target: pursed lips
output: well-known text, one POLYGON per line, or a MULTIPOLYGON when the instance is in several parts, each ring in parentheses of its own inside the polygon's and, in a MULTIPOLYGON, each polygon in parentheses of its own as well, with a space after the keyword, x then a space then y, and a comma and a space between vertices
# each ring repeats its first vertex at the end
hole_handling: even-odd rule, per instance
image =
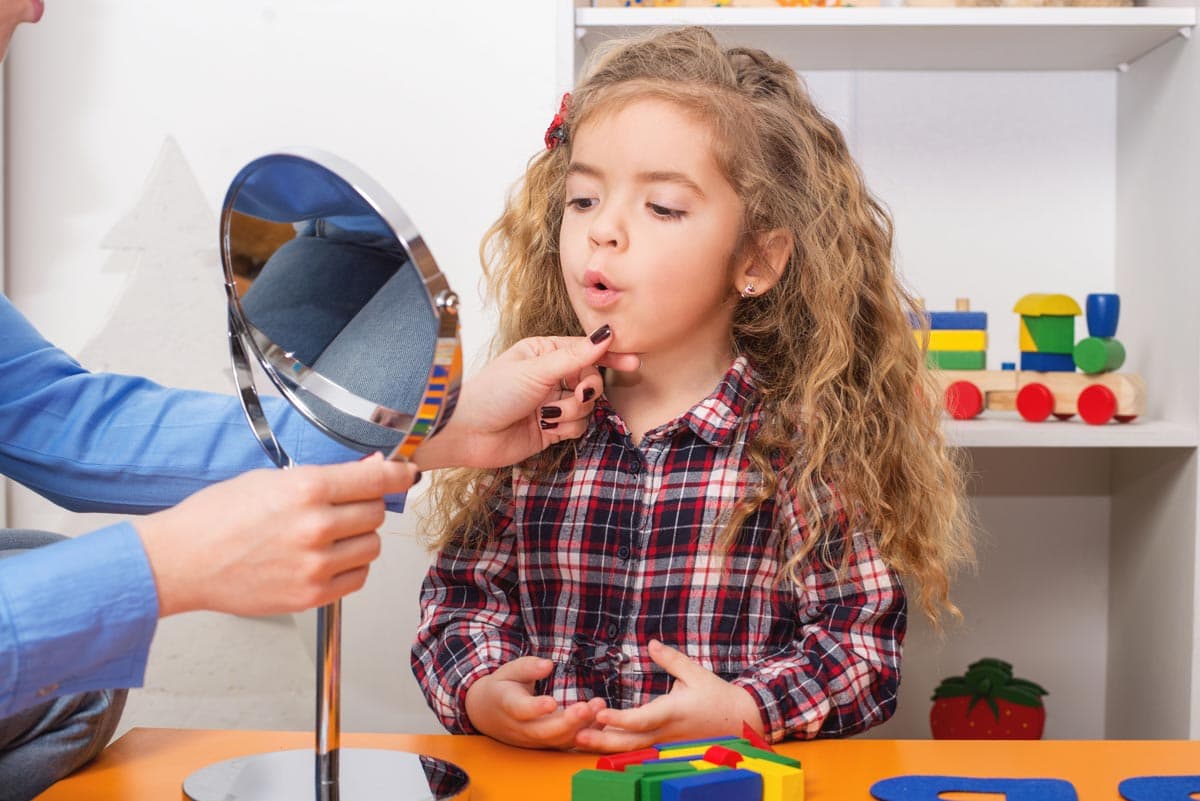
POLYGON ((622 293, 620 289, 613 287, 601 271, 590 269, 584 273, 583 280, 585 300, 590 307, 599 309, 608 307, 616 303, 622 293))

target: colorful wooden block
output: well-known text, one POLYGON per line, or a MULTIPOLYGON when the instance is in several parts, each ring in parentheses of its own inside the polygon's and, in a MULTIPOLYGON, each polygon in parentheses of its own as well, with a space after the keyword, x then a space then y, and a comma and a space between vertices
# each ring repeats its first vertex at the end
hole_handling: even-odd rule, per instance
MULTIPOLYGON (((987 351, 987 335, 985 331, 979 330, 962 331, 958 330, 934 330, 929 332, 928 351, 987 351)), ((914 334, 919 344, 923 344, 923 332, 915 330, 914 334)))
POLYGON ((1020 369, 1029 371, 1050 372, 1075 372, 1075 366, 1073 356, 1069 353, 1022 352, 1020 356, 1020 369))
POLYGON ((738 767, 759 773, 763 778, 763 794, 762 801, 804 801, 804 774, 800 768, 762 759, 747 757, 738 767))
POLYGON ((761 801, 763 789, 763 779, 759 774, 739 769, 708 771, 670 779, 662 783, 662 801, 761 801))
POLYGON ((930 330, 987 330, 987 312, 959 311, 936 311, 927 313, 930 330))
POLYGON ((597 761, 596 768, 604 770, 622 770, 628 765, 659 759, 659 752, 652 747, 635 751, 601 756, 597 761))
MULTIPOLYGON (((662 788, 664 783, 673 779, 697 773, 697 770, 688 771, 678 770, 671 772, 663 772, 647 775, 642 778, 640 784, 640 801, 662 801, 662 788)), ((718 769, 724 769, 717 766, 712 766, 718 769)))
POLYGON ((585 769, 577 772, 572 778, 571 791, 572 801, 639 801, 639 776, 621 771, 585 769))
POLYGON ((1123 365, 1126 353, 1123 344, 1116 339, 1096 337, 1089 337, 1079 341, 1075 346, 1073 354, 1073 359, 1077 367, 1086 374, 1095 374, 1114 371, 1118 369, 1123 365))
POLYGON ((931 351, 926 352, 926 364, 930 369, 945 370, 983 370, 986 366, 986 351, 931 351))
POLYGON ((1019 348, 1022 352, 1060 353, 1070 353, 1074 345, 1074 317, 1060 316, 1024 317, 1020 319, 1019 348))
POLYGON ((742 754, 745 757, 764 760, 794 768, 801 768, 802 764, 799 760, 777 753, 745 744, 734 743, 726 746, 728 748, 742 754))
POLYGON ((724 765, 728 767, 734 767, 746 757, 737 752, 723 746, 717 745, 709 748, 704 755, 704 759, 715 764, 724 765))

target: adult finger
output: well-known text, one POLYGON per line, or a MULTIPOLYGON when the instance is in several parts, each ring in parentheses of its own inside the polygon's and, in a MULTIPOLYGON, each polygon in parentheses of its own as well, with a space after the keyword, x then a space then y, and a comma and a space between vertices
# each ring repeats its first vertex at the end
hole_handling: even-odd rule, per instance
POLYGON ((385 521, 386 507, 381 499, 358 501, 331 506, 324 506, 314 510, 303 510, 297 514, 303 515, 298 524, 309 532, 311 544, 332 543, 376 530, 385 521))
POLYGON ((368 531, 363 533, 341 539, 333 544, 329 550, 327 560, 327 564, 330 574, 334 575, 366 566, 377 558, 381 552, 381 538, 376 531, 368 531))
POLYGON ((364 585, 369 573, 369 568, 365 566, 343 572, 330 579, 316 600, 304 604, 294 611, 327 604, 361 589, 364 585))
POLYGON ((418 470, 415 464, 385 460, 381 454, 376 453, 360 461, 341 464, 298 467, 284 473, 294 484, 293 490, 299 494, 298 500, 312 502, 344 503, 382 498, 386 494, 406 492, 411 486, 418 470))

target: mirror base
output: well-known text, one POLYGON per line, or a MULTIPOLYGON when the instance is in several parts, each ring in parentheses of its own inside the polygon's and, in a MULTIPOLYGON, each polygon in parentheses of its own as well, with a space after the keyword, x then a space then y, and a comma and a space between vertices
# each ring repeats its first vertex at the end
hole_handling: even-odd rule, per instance
POLYGON ((311 750, 291 750, 243 756, 212 764, 193 773, 183 781, 183 795, 189 801, 295 801, 300 798, 334 801, 379 801, 386 799, 421 801, 465 801, 470 797, 466 771, 446 761, 407 752, 379 749, 344 748, 339 750, 340 783, 322 796, 315 787, 315 752, 311 750), (444 776, 462 775, 460 781, 448 780, 442 794, 436 794, 431 790, 422 759, 433 762, 444 776))

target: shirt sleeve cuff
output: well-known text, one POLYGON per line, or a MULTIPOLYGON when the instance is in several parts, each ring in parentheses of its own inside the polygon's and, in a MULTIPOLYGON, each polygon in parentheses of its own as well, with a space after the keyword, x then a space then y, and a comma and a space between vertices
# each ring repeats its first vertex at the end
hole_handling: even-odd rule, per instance
POLYGON ((141 686, 158 616, 158 595, 149 562, 136 531, 127 522, 11 557, 0 563, 0 615, 8 619, 2 636, 18 655, 10 705, 22 707, 51 697, 92 690, 141 686))

